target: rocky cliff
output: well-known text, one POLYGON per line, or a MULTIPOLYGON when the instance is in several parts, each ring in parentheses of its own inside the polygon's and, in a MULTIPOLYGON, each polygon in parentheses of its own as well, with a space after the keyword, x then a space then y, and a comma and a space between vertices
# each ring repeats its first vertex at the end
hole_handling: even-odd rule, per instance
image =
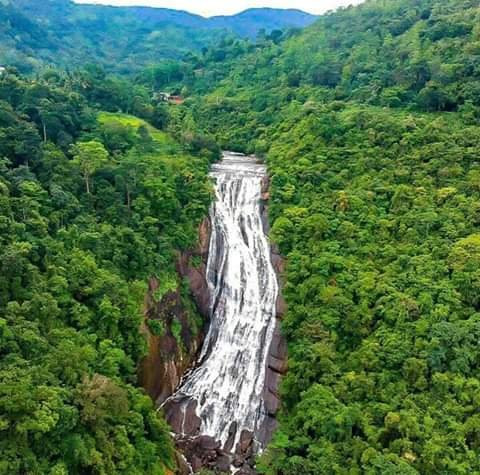
MULTIPOLYGON (((266 381, 264 391, 265 406, 269 416, 266 422, 262 439, 266 441, 270 440, 277 425, 276 418, 276 414, 280 406, 280 402, 278 391, 281 378, 287 371, 287 345, 284 337, 281 331, 281 320, 287 311, 287 307, 281 289, 277 298, 276 313, 276 327, 270 345, 267 363, 266 381)), ((271 261, 277 275, 279 282, 280 289, 283 287, 283 277, 285 269, 285 262, 275 244, 271 243, 271 261)), ((269 229, 268 212, 269 190, 270 181, 267 175, 262 183, 262 218, 265 232, 268 236, 269 229)))
POLYGON ((180 254, 177 259, 177 271, 179 278, 177 290, 166 293, 159 302, 155 300, 155 292, 160 284, 156 278, 150 278, 149 287, 145 300, 145 320, 142 329, 146 336, 148 344, 148 353, 141 363, 139 369, 139 383, 159 405, 172 394, 186 370, 191 367, 202 344, 209 315, 209 298, 206 277, 206 266, 210 233, 210 222, 206 218, 199 227, 199 239, 196 248, 191 251, 180 254), (151 329, 153 325, 148 320, 156 320, 160 324, 155 326, 164 330, 159 334, 154 334, 151 329), (197 307, 193 310, 188 304, 188 292, 192 295, 197 307), (192 312, 199 313, 203 324, 199 324, 192 312), (183 282, 187 284, 188 289, 183 286, 183 282))

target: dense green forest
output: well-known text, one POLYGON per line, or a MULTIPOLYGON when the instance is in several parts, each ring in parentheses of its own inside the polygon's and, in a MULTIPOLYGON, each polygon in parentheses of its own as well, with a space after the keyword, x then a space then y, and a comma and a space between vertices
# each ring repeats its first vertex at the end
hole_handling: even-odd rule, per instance
POLYGON ((477 1, 401 0, 372 1, 325 16, 304 32, 258 42, 251 51, 239 52, 235 45, 221 45, 219 57, 194 58, 182 67, 197 71, 186 84, 193 94, 187 105, 206 132, 213 132, 222 146, 265 156, 272 177, 270 205, 271 239, 278 244, 287 262, 284 293, 290 307, 282 325, 289 345, 289 370, 282 387, 283 408, 278 433, 260 461, 261 474, 468 474, 480 472, 479 390, 480 386, 479 314, 480 106, 480 11, 477 1))
POLYGON ((176 60, 193 51, 199 52, 222 38, 254 37, 262 30, 268 32, 285 28, 300 28, 310 24, 315 20, 314 16, 298 10, 253 9, 231 16, 206 18, 186 12, 160 8, 134 7, 112 7, 100 5, 77 4, 70 0, 0 0, 0 65, 13 66, 25 73, 33 73, 39 69, 53 65, 71 69, 82 67, 87 63, 98 63, 108 70, 125 75, 132 75, 140 70, 161 60, 176 60))
POLYGON ((282 404, 278 432, 259 460, 258 471, 267 475, 370 474, 480 474, 480 154, 480 8, 475 0, 368 0, 362 5, 326 15, 306 30, 262 34, 255 41, 230 37, 200 52, 193 50, 180 61, 162 62, 137 73, 133 81, 109 76, 98 66, 71 73, 50 71, 36 80, 24 79, 11 69, 0 77, 0 266, 0 381, 0 473, 161 473, 174 465, 173 447, 166 426, 148 398, 136 387, 135 368, 146 346, 138 330, 147 277, 157 275, 166 282, 173 280, 173 252, 190 247, 211 197, 206 175, 210 163, 219 155, 216 143, 225 148, 257 154, 265 159, 271 175, 270 205, 271 237, 286 259, 284 294, 289 308, 282 325, 289 346, 289 370, 281 386, 282 404), (153 94, 163 88, 186 95, 184 105, 168 107, 153 94))
MULTIPOLYGON (((31 81, 9 71, 0 78, 0 426, 0 474, 149 473, 165 474, 165 469, 175 467, 173 445, 166 424, 155 410, 151 399, 136 387, 136 367, 147 347, 140 330, 147 279, 155 275, 161 283, 175 282, 174 253, 195 244, 198 222, 205 216, 211 193, 206 177, 210 161, 218 154, 215 149, 208 151, 194 135, 175 138, 138 118, 114 112, 100 112, 96 106, 102 96, 111 98, 101 104, 107 109, 122 110, 121 98, 111 83, 84 70, 78 77, 58 74, 31 81), (84 94, 75 91, 80 83, 84 94)), ((137 96, 136 111, 166 129, 164 106, 144 102, 137 96)))

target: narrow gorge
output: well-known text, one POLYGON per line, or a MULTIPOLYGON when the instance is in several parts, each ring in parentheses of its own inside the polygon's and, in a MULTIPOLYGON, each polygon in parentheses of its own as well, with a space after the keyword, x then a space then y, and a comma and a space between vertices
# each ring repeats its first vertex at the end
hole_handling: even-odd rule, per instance
POLYGON ((285 371, 286 348, 279 331, 277 318, 281 312, 278 281, 274 264, 279 262, 272 253, 266 234, 267 224, 265 205, 268 185, 265 166, 255 158, 226 152, 222 161, 213 166, 211 175, 214 180, 216 198, 210 210, 211 231, 206 274, 210 304, 209 308, 210 322, 196 365, 186 374, 176 391, 163 404, 167 417, 176 434, 177 445, 185 455, 194 471, 203 467, 242 474, 254 473, 254 458, 269 440, 275 425, 275 413, 278 408, 277 388, 280 375, 285 371))

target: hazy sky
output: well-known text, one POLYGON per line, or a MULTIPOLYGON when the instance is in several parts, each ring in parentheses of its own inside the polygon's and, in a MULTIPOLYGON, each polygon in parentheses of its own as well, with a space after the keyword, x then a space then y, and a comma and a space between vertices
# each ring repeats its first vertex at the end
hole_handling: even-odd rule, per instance
POLYGON ((94 3, 123 6, 130 5, 144 5, 177 9, 191 12, 207 16, 237 13, 248 8, 255 7, 296 8, 317 14, 342 6, 346 6, 352 4, 359 4, 363 0, 74 0, 78 3, 94 3))

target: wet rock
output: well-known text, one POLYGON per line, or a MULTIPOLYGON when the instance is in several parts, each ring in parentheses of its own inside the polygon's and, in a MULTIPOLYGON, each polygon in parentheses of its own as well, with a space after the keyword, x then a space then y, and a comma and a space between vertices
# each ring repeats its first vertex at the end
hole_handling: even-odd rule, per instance
POLYGON ((238 455, 235 455, 232 461, 232 465, 236 468, 240 468, 244 463, 244 458, 238 455))
POLYGON ((196 248, 192 251, 181 254, 177 260, 177 272, 182 278, 186 278, 189 283, 190 290, 200 314, 207 320, 210 316, 210 297, 206 274, 206 267, 208 258, 209 244, 211 232, 211 224, 209 218, 205 218, 199 226, 198 236, 198 242, 196 248), (201 258, 201 264, 195 267, 192 262, 194 257, 201 258))
POLYGON ((190 286, 190 290, 194 298, 197 307, 201 315, 207 318, 209 317, 210 307, 210 299, 208 285, 206 278, 206 266, 202 263, 199 268, 188 267, 183 276, 187 278, 190 286))
POLYGON ((230 425, 228 437, 226 442, 224 448, 225 451, 230 452, 232 451, 234 443, 237 430, 237 424, 234 420, 230 425))
POLYGON ((278 275, 283 275, 283 274, 285 270, 285 262, 278 252, 279 251, 273 251, 272 249, 271 254, 271 258, 272 264, 278 275))
POLYGON ((280 326, 281 325, 277 324, 274 330, 271 341, 269 351, 269 355, 276 360, 284 361, 286 365, 287 357, 287 346, 286 341, 284 337, 281 332, 280 326))
POLYGON ((202 461, 198 456, 194 455, 193 455, 191 459, 191 466, 193 471, 196 472, 202 469, 203 468, 202 461))
POLYGON ((165 404, 164 408, 166 419, 172 428, 174 432, 183 436, 193 436, 198 434, 200 429, 201 421, 195 412, 197 403, 196 401, 187 399, 171 399, 165 404))
POLYGON ((248 454, 252 447, 253 440, 254 436, 253 432, 247 430, 243 430, 240 435, 240 439, 237 445, 236 452, 238 454, 244 455, 248 454))
POLYGON ((245 465, 241 467, 239 471, 236 472, 236 475, 256 475, 256 471, 250 466, 249 465, 245 465))
POLYGON ((278 319, 282 319, 285 315, 287 311, 287 306, 286 302, 284 298, 280 293, 279 295, 276 304, 276 316, 278 319))
POLYGON ((287 363, 286 359, 278 358, 270 354, 268 360, 268 368, 273 371, 281 374, 285 374, 287 369, 287 363))
MULTIPOLYGON (((220 448, 220 442, 209 436, 202 435, 194 437, 183 437, 177 439, 177 447, 185 455, 195 473, 203 468, 215 471, 217 473, 230 473, 230 467, 233 459, 233 455, 225 451, 220 448)), ((241 464, 245 463, 245 459, 243 459, 241 464)))
POLYGON ((277 392, 280 380, 280 374, 271 370, 267 370, 266 375, 266 389, 264 393, 265 405, 267 411, 270 416, 274 416, 278 410, 280 406, 280 400, 277 392))
POLYGON ((185 458, 181 453, 175 452, 175 456, 177 468, 175 473, 177 474, 175 475, 190 475, 191 471, 189 466, 185 458))
POLYGON ((269 441, 271 440, 276 429, 278 425, 278 423, 276 417, 274 416, 269 415, 264 422, 262 430, 263 430, 263 434, 264 440, 268 440, 269 441))
POLYGON ((195 442, 199 449, 207 451, 215 451, 220 448, 220 442, 215 440, 213 437, 212 437, 204 435, 197 437, 195 442))
POLYGON ((186 279, 189 284, 190 291, 192 295, 197 308, 200 314, 206 319, 208 319, 210 315, 210 298, 207 280, 206 277, 206 265, 202 262, 198 267, 194 267, 190 264, 191 258, 185 254, 179 257, 177 263, 177 271, 182 278, 186 279))
POLYGON ((241 470, 236 473, 242 473, 250 475, 256 474, 254 468, 253 433, 243 430, 238 449, 243 449, 242 453, 233 454, 220 448, 220 442, 215 440, 211 437, 207 436, 186 437, 177 439, 177 447, 185 456, 189 462, 194 472, 200 471, 203 467, 216 473, 223 473, 230 474, 232 466, 241 470))
MULTIPOLYGON (((278 393, 278 389, 282 375, 287 371, 287 347, 285 339, 282 334, 280 329, 280 325, 277 323, 271 340, 267 362, 267 367, 264 394, 265 407, 270 417, 274 417, 280 407, 280 399, 278 393)), ((271 428, 264 427, 261 431, 261 435, 256 436, 262 443, 269 442, 272 433, 271 428)))
POLYGON ((220 471, 228 473, 230 473, 231 460, 229 456, 225 455, 222 455, 217 458, 215 465, 215 468, 220 471))
POLYGON ((265 407, 267 412, 269 416, 274 417, 275 415, 278 411, 280 407, 280 401, 277 395, 274 394, 268 391, 265 395, 265 407))

